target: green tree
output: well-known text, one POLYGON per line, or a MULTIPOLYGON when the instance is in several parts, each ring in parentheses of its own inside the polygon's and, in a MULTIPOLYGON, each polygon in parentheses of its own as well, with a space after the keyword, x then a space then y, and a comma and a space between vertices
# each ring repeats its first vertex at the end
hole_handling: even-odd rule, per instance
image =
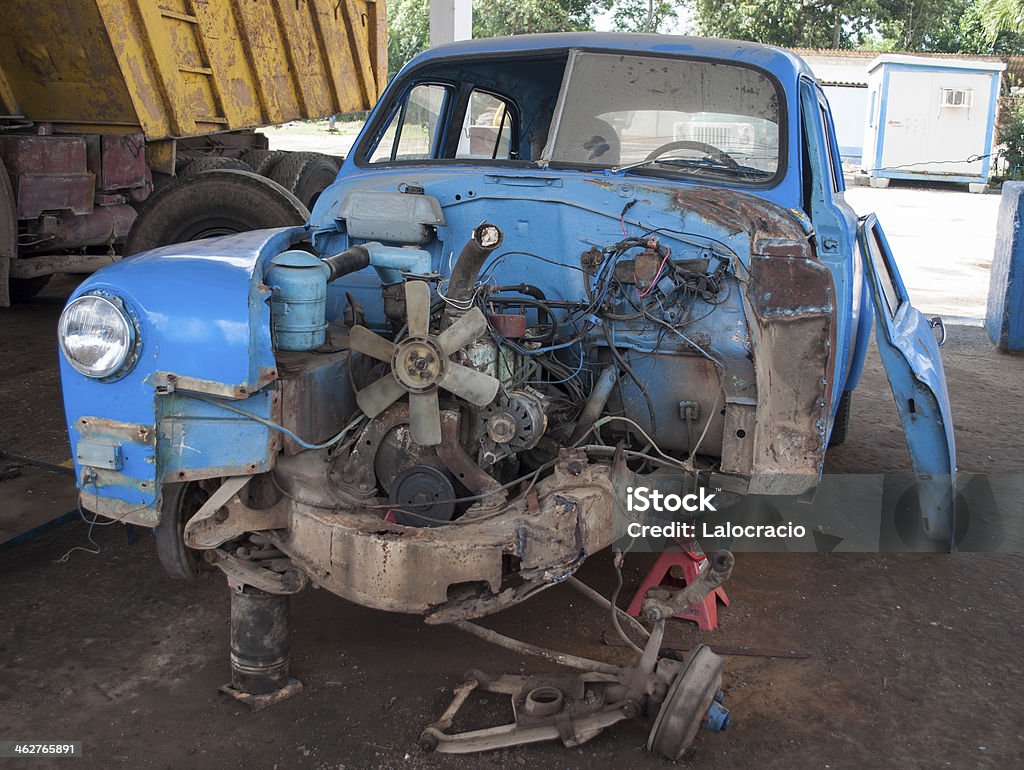
POLYGON ((593 17, 598 10, 606 8, 605 0, 473 0, 473 37, 490 37, 508 35, 565 31, 578 31, 592 29, 593 17))
POLYGON ((1024 29, 1024 0, 979 0, 979 10, 983 25, 986 32, 991 40, 996 40, 1001 32, 1015 32, 1024 29))
MULTIPOLYGON (((592 28, 594 14, 610 8, 612 0, 473 0, 473 36, 478 38, 533 33, 588 30, 592 28)), ((429 46, 429 0, 390 0, 388 11, 389 40, 388 44, 389 68, 392 75, 413 57, 429 46)))
POLYGON ((1011 179, 1019 179, 1024 178, 1024 95, 1018 94, 1010 94, 1003 97, 1000 101, 999 117, 997 125, 997 142, 1002 148, 1000 153, 1006 165, 1006 176, 1011 179))
POLYGON ((837 0, 830 2, 819 0, 690 0, 700 34, 751 40, 789 47, 869 48, 879 50, 964 53, 969 54, 1014 54, 1024 52, 1024 38, 1016 30, 1024 28, 1024 0, 837 0))
POLYGON ((662 31, 665 25, 677 19, 677 5, 667 0, 621 0, 613 6, 612 20, 615 27, 618 31, 632 32, 645 32, 649 33, 662 31))
POLYGON ((834 2, 821 2, 817 0, 694 0, 693 7, 698 30, 702 35, 749 40, 788 47, 851 48, 861 43, 872 29, 877 7, 875 0, 838 0, 834 2))
POLYGON ((389 74, 392 76, 414 56, 429 47, 429 0, 390 0, 387 10, 388 14, 388 52, 389 74))
POLYGON ((985 9, 994 0, 878 0, 878 30, 882 40, 877 47, 889 50, 975 54, 1015 54, 1023 51, 1021 35, 1011 28, 990 34, 990 22, 986 20, 985 9))

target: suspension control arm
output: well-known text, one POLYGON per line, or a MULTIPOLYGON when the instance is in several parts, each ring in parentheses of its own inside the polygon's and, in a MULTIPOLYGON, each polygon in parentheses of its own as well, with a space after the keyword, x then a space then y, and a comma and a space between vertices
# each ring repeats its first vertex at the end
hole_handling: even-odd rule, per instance
POLYGON ((698 604, 713 590, 722 584, 730 577, 734 564, 734 556, 730 551, 720 550, 713 553, 705 562, 700 572, 691 584, 681 589, 675 590, 659 587, 649 589, 642 606, 644 617, 653 622, 671 617, 687 607, 698 604))

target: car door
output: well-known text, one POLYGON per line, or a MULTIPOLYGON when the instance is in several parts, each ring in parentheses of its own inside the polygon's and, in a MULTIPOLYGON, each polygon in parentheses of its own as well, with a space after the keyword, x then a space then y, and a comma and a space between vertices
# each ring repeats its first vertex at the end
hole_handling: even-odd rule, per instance
POLYGON ((914 472, 917 478, 922 530, 929 539, 951 543, 955 530, 956 470, 954 434, 949 400, 938 343, 933 332, 933 323, 911 304, 883 231, 875 216, 871 214, 861 219, 858 233, 861 253, 869 279, 875 311, 877 344, 902 422, 914 472))
POLYGON ((801 82, 802 124, 806 155, 804 173, 806 177, 804 209, 814 225, 817 256, 833 273, 838 311, 836 321, 836 369, 834 375, 832 414, 836 411, 843 393, 856 387, 862 365, 870 319, 865 319, 861 312, 866 309, 863 272, 856 251, 857 215, 845 200, 845 184, 829 106, 824 93, 815 82, 805 77, 801 82))

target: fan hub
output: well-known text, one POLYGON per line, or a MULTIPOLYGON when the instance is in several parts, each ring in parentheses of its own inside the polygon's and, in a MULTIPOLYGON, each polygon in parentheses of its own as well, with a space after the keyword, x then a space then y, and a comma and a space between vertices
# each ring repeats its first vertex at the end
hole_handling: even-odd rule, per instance
POLYGON ((397 381, 408 391, 418 393, 427 392, 435 388, 444 375, 444 362, 446 358, 439 347, 431 339, 417 338, 410 338, 396 344, 392 362, 392 370, 397 381))

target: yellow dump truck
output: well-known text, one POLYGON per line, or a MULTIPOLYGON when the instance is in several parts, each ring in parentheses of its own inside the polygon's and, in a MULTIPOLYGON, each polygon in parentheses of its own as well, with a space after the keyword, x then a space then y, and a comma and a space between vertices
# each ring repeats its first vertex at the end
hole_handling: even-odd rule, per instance
POLYGON ((337 172, 337 159, 323 154, 272 152, 257 127, 371 108, 386 80, 386 21, 384 0, 29 0, 4 0, 0 34, 0 307, 38 292, 53 273, 89 273, 125 254, 166 243, 255 228, 296 223, 337 172))

